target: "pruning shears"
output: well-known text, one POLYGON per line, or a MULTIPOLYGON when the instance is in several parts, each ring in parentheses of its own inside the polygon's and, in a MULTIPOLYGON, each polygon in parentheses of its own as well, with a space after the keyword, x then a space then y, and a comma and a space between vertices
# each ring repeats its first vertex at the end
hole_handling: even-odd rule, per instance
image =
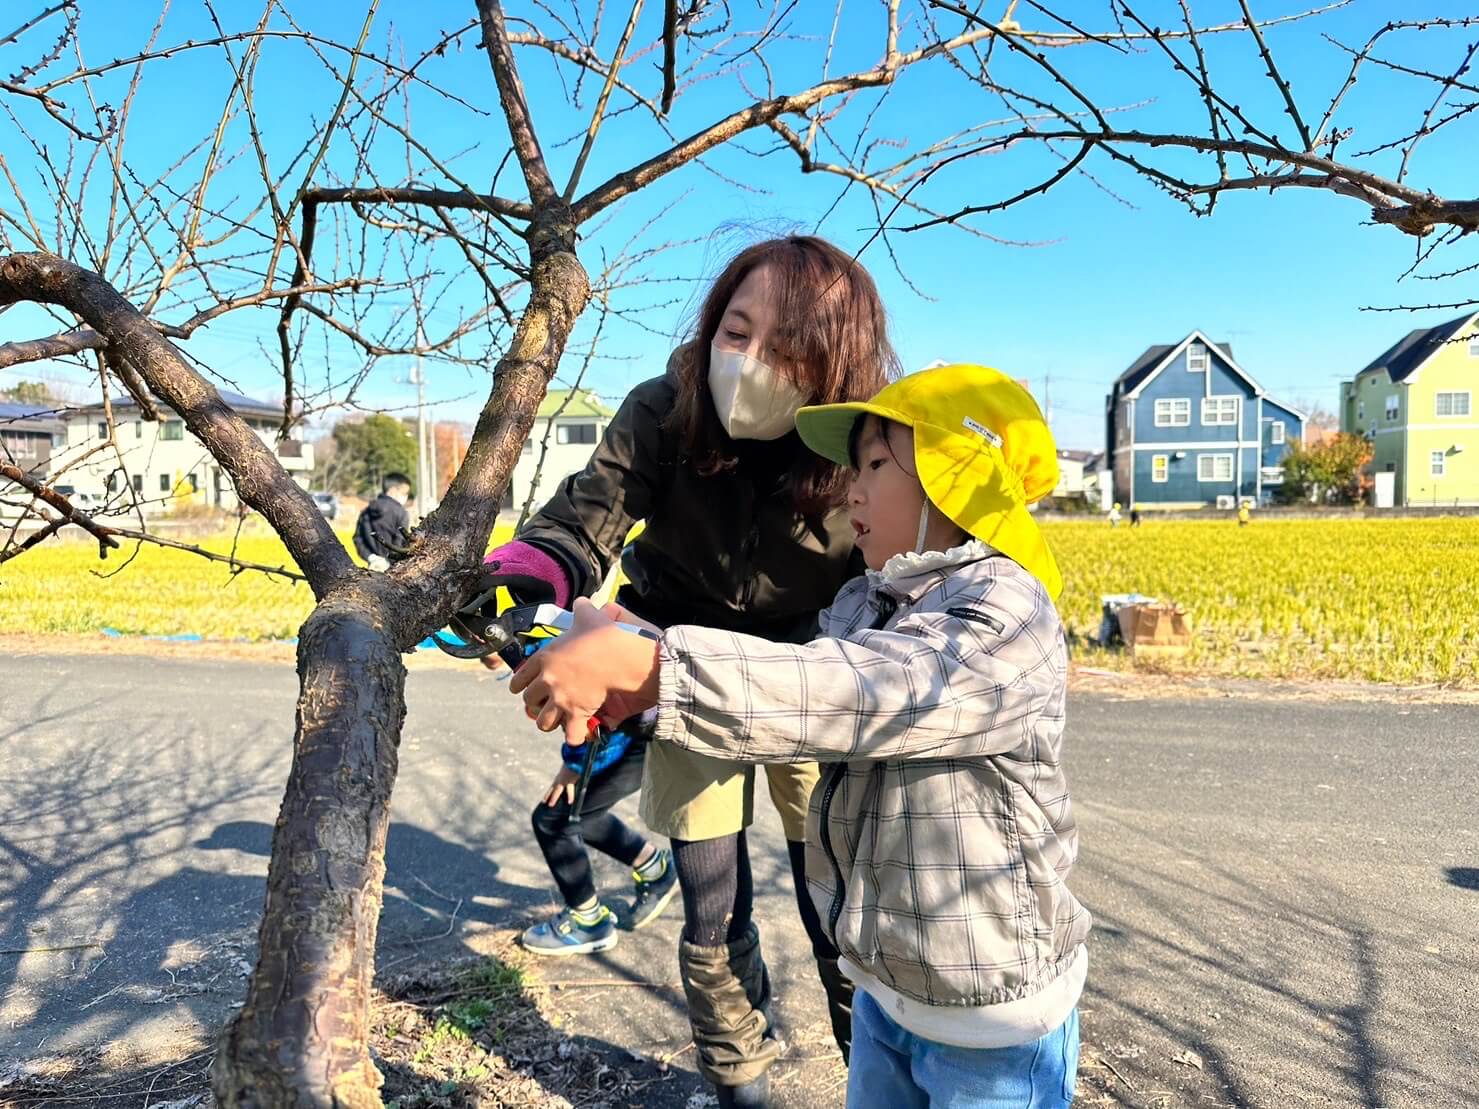
MULTIPOLYGON (((498 613, 497 588, 510 584, 505 578, 496 583, 484 582, 477 595, 454 614, 448 624, 461 642, 454 642, 437 632, 430 637, 442 651, 457 658, 480 659, 496 653, 512 673, 534 651, 573 626, 573 614, 548 600, 513 605, 498 613)), ((588 720, 589 732, 568 820, 572 826, 580 823, 584 797, 597 759, 612 732, 594 716, 588 720)), ((553 596, 546 583, 534 581, 530 583, 514 583, 522 594, 553 596)), ((649 638, 655 638, 649 630, 631 624, 617 623, 622 630, 649 638)))

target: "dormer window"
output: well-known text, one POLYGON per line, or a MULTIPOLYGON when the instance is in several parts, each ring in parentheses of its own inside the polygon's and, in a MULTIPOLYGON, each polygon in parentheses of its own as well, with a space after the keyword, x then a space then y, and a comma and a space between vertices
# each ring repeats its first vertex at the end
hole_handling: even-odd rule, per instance
POLYGON ((1206 347, 1200 343, 1191 343, 1187 351, 1187 371, 1192 372, 1206 372, 1209 365, 1209 359, 1206 347))

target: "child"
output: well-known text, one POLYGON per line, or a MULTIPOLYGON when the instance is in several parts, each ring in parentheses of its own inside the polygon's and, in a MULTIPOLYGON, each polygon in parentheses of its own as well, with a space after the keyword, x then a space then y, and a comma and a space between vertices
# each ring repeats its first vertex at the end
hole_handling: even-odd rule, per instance
POLYGON ((730 759, 765 762, 816 759, 829 766, 812 798, 808 827, 807 884, 855 985, 849 1105, 1062 1106, 1072 1100, 1078 1056, 1077 1002, 1085 981, 1090 916, 1064 885, 1078 846, 1061 759, 1066 681, 1066 647, 1053 600, 1062 587, 1058 567, 1026 506, 1051 492, 1058 478, 1054 443, 1032 397, 1006 375, 971 365, 921 371, 886 388, 870 402, 802 409, 797 427, 810 449, 853 466, 849 513, 870 573, 846 584, 821 619, 822 638, 801 647, 697 627, 671 627, 658 645, 619 631, 591 605, 579 605, 576 628, 511 683, 543 730, 562 726, 578 741, 580 720, 598 708, 618 717, 657 704, 656 740, 730 759))
POLYGON ((618 942, 616 914, 597 897, 587 845, 632 868, 636 895, 626 926, 635 930, 654 920, 677 893, 677 879, 668 850, 660 850, 610 812, 612 806, 638 789, 642 780, 646 740, 617 729, 597 755, 582 803, 580 824, 570 824, 571 810, 585 752, 583 748, 562 747, 562 767, 532 814, 533 832, 566 905, 548 921, 530 927, 520 936, 520 944, 534 954, 553 956, 578 955, 608 950, 618 942))

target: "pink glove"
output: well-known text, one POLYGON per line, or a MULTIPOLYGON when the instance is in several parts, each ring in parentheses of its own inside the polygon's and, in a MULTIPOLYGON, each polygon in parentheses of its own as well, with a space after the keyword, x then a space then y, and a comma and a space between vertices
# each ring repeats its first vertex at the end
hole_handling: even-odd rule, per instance
POLYGON ((526 582, 531 579, 547 584, 554 590, 554 603, 562 608, 568 608, 571 598, 572 587, 563 568, 555 558, 540 548, 525 542, 515 540, 496 548, 485 557, 484 564, 486 571, 499 577, 507 577, 509 590, 517 596, 521 578, 526 582))

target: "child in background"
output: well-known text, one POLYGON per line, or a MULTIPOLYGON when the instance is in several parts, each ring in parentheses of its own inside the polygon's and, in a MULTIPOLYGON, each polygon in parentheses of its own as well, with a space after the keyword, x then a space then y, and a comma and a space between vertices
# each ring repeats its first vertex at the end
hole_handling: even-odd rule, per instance
POLYGON ((1033 399, 1009 377, 977 366, 951 366, 920 372, 885 388, 871 402, 802 408, 796 426, 811 450, 853 467, 848 509, 869 573, 846 584, 821 619, 822 638, 800 647, 706 628, 674 626, 656 644, 613 628, 620 611, 577 602, 576 628, 519 672, 511 685, 544 731, 562 727, 576 743, 591 712, 618 718, 658 705, 655 740, 741 762, 821 761, 827 768, 810 804, 806 874, 810 891, 856 989, 848 1099, 849 1106, 1051 1107, 1071 1103, 1078 1059, 1077 1003, 1085 981, 1090 916, 1065 886, 1078 844, 1061 757, 1067 667, 1063 630, 1052 602, 1062 587, 1055 561, 1026 506, 1051 492, 1058 478, 1054 443, 1033 399))
POLYGON ((572 826, 570 818, 585 748, 562 746, 562 765, 543 799, 532 811, 533 832, 566 905, 549 920, 525 930, 519 943, 534 954, 552 956, 578 955, 607 950, 618 944, 618 916, 598 898, 587 847, 592 847, 632 869, 635 886, 634 904, 624 926, 635 930, 651 922, 665 909, 677 891, 677 879, 669 851, 658 848, 609 811, 617 802, 639 790, 643 774, 646 740, 620 728, 613 732, 597 756, 581 807, 581 822, 572 826))

